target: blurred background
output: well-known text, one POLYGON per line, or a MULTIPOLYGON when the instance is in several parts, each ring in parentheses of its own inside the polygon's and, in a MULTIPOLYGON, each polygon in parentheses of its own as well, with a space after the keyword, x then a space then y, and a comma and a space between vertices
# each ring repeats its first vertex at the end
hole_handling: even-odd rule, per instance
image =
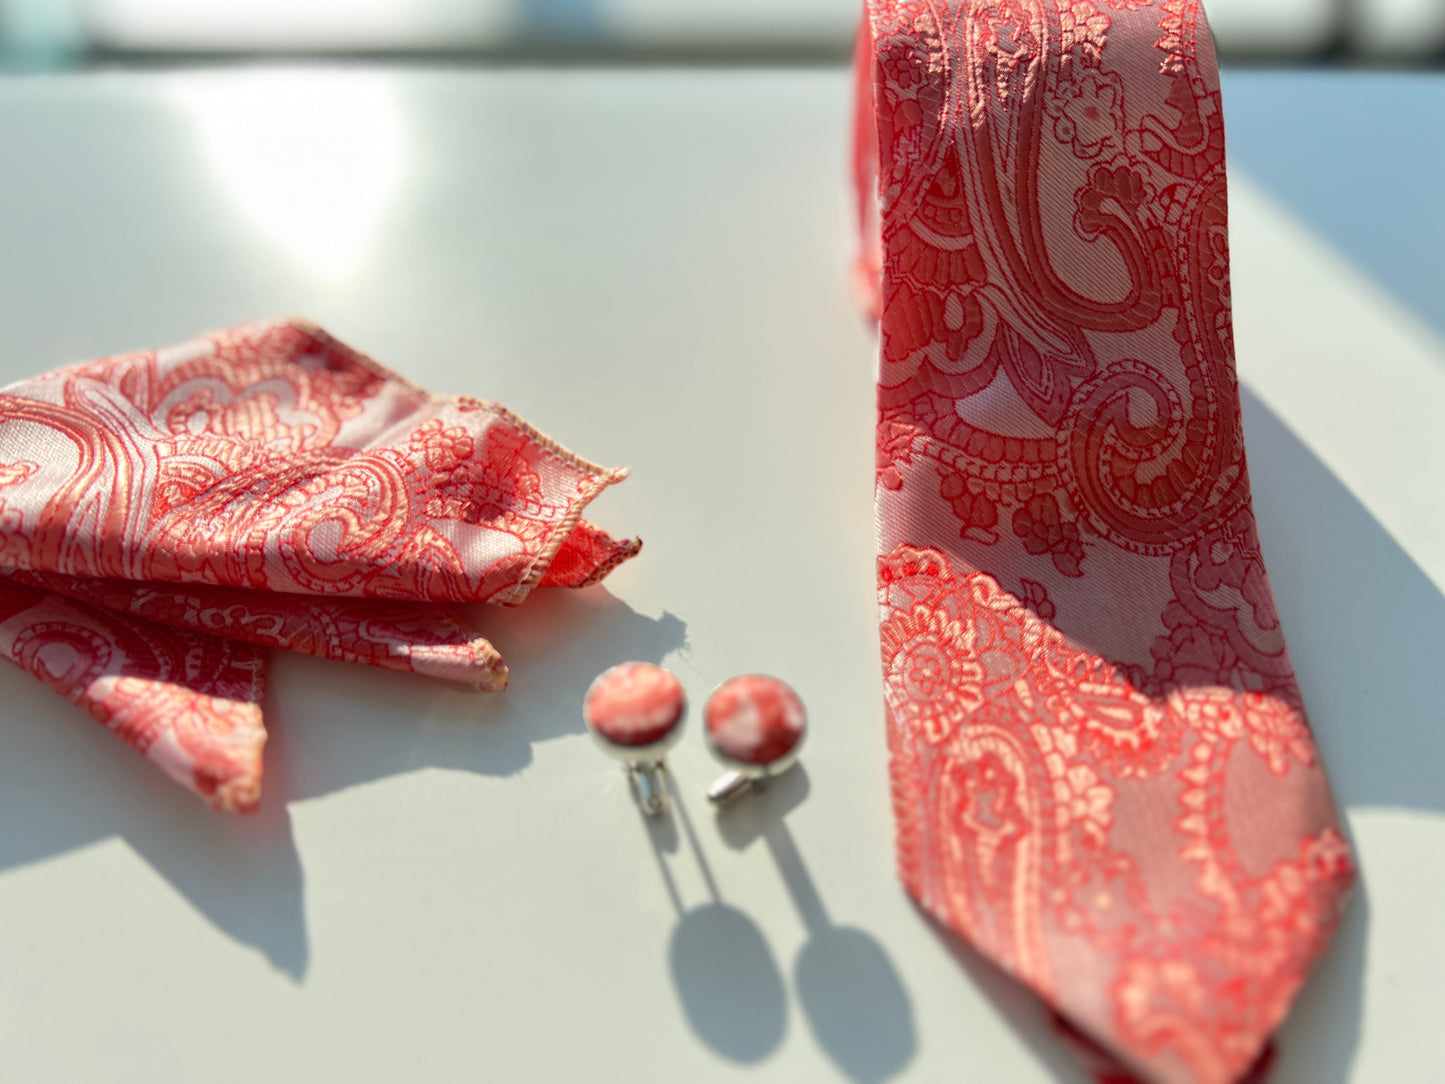
MULTIPOLYGON (((0 64, 23 68, 201 61, 229 56, 290 54, 507 60, 639 61, 832 60, 847 55, 857 17, 857 0, 203 0, 0 0, 0 64)), ((1423 65, 1445 61, 1445 0, 1208 0, 1206 6, 1225 61, 1423 65)))

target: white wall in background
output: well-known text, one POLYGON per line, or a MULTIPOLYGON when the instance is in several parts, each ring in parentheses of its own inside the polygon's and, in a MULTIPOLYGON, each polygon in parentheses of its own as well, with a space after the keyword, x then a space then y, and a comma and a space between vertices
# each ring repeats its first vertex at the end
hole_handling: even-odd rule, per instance
POLYGON ((1445 51, 1445 0, 1356 0, 1358 15, 1352 35, 1352 44, 1363 53, 1380 56, 1427 56, 1445 51))
POLYGON ((1329 45, 1339 32, 1340 0, 1205 0, 1205 7, 1221 53, 1242 52, 1252 53, 1309 54, 1329 45))
MULTIPOLYGON (((207 0, 94 0, 87 6, 92 29, 103 45, 141 49, 406 49, 500 47, 514 41, 545 42, 565 38, 643 46, 801 48, 846 50, 857 24, 862 0, 443 0, 207 0)), ((1307 55, 1331 42, 1339 31, 1339 0, 1207 0, 1207 10, 1223 50, 1307 55)), ((1413 26, 1407 8, 1441 10, 1441 0, 1369 0, 1374 6, 1390 8, 1390 25, 1413 26)))
MULTIPOLYGON (((862 0, 205 0, 90 0, 79 7, 85 30, 97 44, 111 49, 148 51, 401 50, 504 50, 512 45, 593 44, 598 47, 746 51, 798 50, 845 53, 856 28, 862 0)), ((1205 0, 1222 55, 1309 56, 1344 39, 1353 48, 1373 57, 1423 57, 1445 51, 1445 0, 1205 0)), ((28 41, 45 28, 63 26, 54 13, 73 10, 78 0, 0 0, 0 26, 28 41)))
POLYGON ((515 0, 241 0, 93 0, 87 6, 89 28, 96 42, 109 48, 145 51, 234 49, 238 51, 420 49, 469 46, 507 38, 519 23, 515 0))

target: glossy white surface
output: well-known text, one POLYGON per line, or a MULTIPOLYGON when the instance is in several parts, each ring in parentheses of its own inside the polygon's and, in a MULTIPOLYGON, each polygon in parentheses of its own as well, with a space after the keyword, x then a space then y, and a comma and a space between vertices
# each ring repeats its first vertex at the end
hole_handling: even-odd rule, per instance
MULTIPOLYGON (((272 732, 263 812, 248 821, 213 814, 28 676, 0 668, 0 1079, 22 1081, 770 1080, 1077 1081, 1036 1005, 921 920, 893 879, 872 583, 872 342, 847 298, 846 75, 842 72, 385 72, 93 75, 0 81, 0 380, 273 312, 300 312, 432 389, 497 398, 581 453, 635 472, 595 507, 603 526, 644 536, 646 549, 597 591, 546 594, 486 620, 513 671, 513 690, 489 699, 407 676, 278 655, 266 710, 272 732), (582 728, 580 698, 599 670, 630 657, 674 668, 696 706, 720 679, 752 669, 777 673, 799 689, 813 720, 803 762, 768 798, 716 821, 700 794, 716 773, 695 726, 672 757, 684 816, 649 828, 582 728)), ((1445 723, 1436 689, 1445 624, 1445 344, 1238 170, 1233 183, 1235 289, 1250 461, 1271 575, 1314 722, 1360 851, 1365 889, 1281 1038, 1280 1084, 1445 1080, 1436 1019, 1445 980, 1445 723)))

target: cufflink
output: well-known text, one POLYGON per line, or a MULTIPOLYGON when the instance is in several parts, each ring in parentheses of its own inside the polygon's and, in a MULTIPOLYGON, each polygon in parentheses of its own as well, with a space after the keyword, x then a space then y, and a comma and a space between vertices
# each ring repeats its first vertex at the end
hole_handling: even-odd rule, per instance
POLYGON ((729 679, 714 690, 704 708, 704 737, 712 753, 728 770, 706 793, 711 802, 722 804, 760 786, 789 769, 795 763, 806 731, 806 711, 798 695, 785 682, 767 675, 750 674, 729 679))
POLYGON ((686 706, 685 692, 674 675, 660 666, 644 662, 624 662, 605 671, 592 682, 583 700, 583 719, 601 750, 624 764, 642 809, 651 816, 664 812, 668 803, 663 778, 666 754, 680 739, 686 706))

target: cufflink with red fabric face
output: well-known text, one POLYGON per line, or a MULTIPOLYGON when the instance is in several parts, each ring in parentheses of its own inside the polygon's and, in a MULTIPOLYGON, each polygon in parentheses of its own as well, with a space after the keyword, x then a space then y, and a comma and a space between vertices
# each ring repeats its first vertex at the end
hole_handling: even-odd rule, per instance
POLYGON ((651 816, 666 811, 665 755, 680 739, 687 701, 680 683, 671 672, 651 662, 624 662, 603 672, 593 681, 584 698, 583 713, 587 727, 602 750, 624 764, 643 810, 651 816))
POLYGON ((704 708, 704 737, 712 753, 729 770, 707 791, 709 800, 721 804, 730 801, 788 770, 796 761, 806 732, 807 716, 801 700, 789 685, 769 675, 748 674, 729 679, 714 690, 704 708))

